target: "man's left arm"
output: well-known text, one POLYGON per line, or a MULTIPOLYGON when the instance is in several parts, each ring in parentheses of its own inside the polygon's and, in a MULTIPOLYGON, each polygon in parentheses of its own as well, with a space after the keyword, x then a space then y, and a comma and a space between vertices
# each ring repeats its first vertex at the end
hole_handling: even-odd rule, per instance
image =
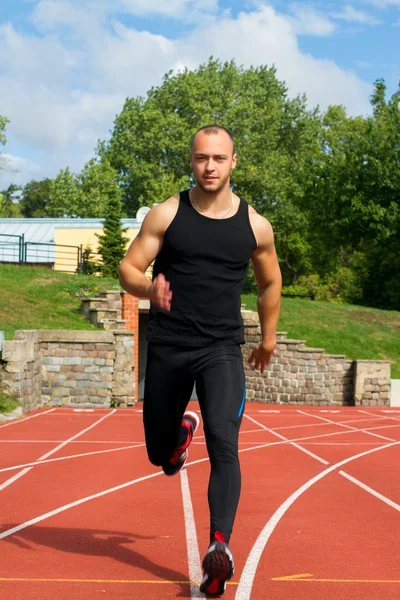
POLYGON ((255 369, 259 369, 263 373, 275 351, 276 343, 276 333, 279 316, 282 281, 280 269, 274 243, 274 235, 270 221, 254 212, 251 216, 251 222, 257 243, 257 248, 251 257, 258 288, 257 308, 260 320, 262 339, 261 344, 252 351, 249 362, 255 369))

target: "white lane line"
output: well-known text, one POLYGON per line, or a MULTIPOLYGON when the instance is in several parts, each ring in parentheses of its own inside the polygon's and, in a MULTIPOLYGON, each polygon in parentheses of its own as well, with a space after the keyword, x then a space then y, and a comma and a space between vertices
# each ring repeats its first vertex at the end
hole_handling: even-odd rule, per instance
MULTIPOLYGON (((27 521, 10 529, 0 533, 0 540, 5 538, 21 530, 74 507, 98 498, 141 482, 158 476, 163 475, 163 470, 135 479, 86 497, 65 505, 27 521)), ((210 461, 208 457, 204 458, 198 459, 185 465, 186 468, 190 466, 210 461)), ((259 449, 258 445, 253 449, 259 449)), ((247 450, 252 450, 252 448, 248 448, 247 450)))
POLYGON ((55 407, 46 411, 41 412, 31 416, 19 419, 14 420, 0 425, 0 429, 14 425, 25 422, 28 420, 39 417, 43 415, 46 415, 55 411, 55 407))
POLYGON ((340 475, 341 475, 350 481, 355 484, 382 501, 387 504, 391 507, 400 512, 400 505, 391 500, 365 484, 353 477, 343 471, 339 471, 340 475))
MULTIPOLYGON (((307 424, 300 425, 302 424, 280 427, 274 427, 270 429, 274 431, 279 431, 289 429, 299 428, 306 427, 316 427, 325 426, 329 424, 328 422, 324 423, 317 423, 313 423, 307 424)), ((369 419, 365 418, 353 420, 349 420, 344 422, 340 421, 332 421, 332 423, 339 424, 339 423, 344 424, 364 422, 371 421, 376 421, 378 417, 374 417, 369 419)), ((312 416, 319 417, 316 415, 312 415, 312 416)))
MULTIPOLYGON (((399 418, 388 416, 387 414, 383 415, 378 414, 365 411, 366 410, 360 410, 357 412, 360 412, 364 414, 372 414, 376 417, 380 419, 388 419, 393 420, 399 422, 400 420, 399 418)), ((381 411, 384 412, 389 412, 387 411, 381 411)), ((395 412, 394 410, 393 412, 395 412)))
POLYGON ((244 413, 244 416, 255 424, 259 426, 263 429, 274 435, 287 443, 289 443, 298 449, 307 454, 313 458, 326 465, 329 464, 328 462, 314 454, 310 451, 306 449, 294 442, 292 442, 287 438, 256 421, 256 420, 244 413))
POLYGON ((400 444, 400 442, 396 441, 379 447, 371 449, 343 460, 328 467, 305 483, 288 497, 275 512, 269 520, 259 535, 249 555, 243 570, 235 596, 235 600, 250 600, 254 579, 258 566, 259 561, 267 543, 280 520, 297 499, 312 486, 326 476, 344 465, 368 455, 400 444))
MULTIPOLYGON (((201 581, 202 577, 202 572, 200 562, 200 556, 192 502, 191 497, 187 470, 183 469, 180 474, 182 495, 184 512, 184 517, 186 536, 187 552, 188 560, 189 578, 191 582, 197 581, 201 581)), ((191 583, 190 586, 190 592, 191 598, 205 598, 205 594, 201 593, 197 584, 191 583)))
POLYGON ((51 459, 44 460, 40 460, 33 462, 0 469, 0 473, 18 469, 28 467, 32 467, 36 466, 55 462, 84 457, 114 452, 136 448, 145 446, 144 442, 133 445, 110 449, 90 452, 72 455, 65 456, 51 459))
POLYGON ((332 424, 362 433, 365 432, 369 435, 383 439, 386 441, 397 441, 392 438, 385 437, 366 429, 361 429, 345 424, 347 423, 336 422, 329 419, 301 411, 298 411, 302 414, 308 416, 313 416, 313 417, 324 421, 327 423, 332 424))
MULTIPOLYGON (((56 452, 61 449, 66 445, 85 433, 87 432, 114 413, 116 409, 114 411, 102 417, 88 427, 63 442, 56 447, 39 458, 38 461, 46 460, 50 456, 56 452)), ((27 468, 29 469, 24 469, 0 485, 0 492, 18 479, 23 476, 34 467, 27 468)))

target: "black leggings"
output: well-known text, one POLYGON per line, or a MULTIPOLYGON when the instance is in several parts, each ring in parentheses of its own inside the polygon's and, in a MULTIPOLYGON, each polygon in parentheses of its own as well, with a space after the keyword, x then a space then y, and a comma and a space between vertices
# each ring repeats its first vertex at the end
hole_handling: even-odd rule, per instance
POLYGON ((206 443, 211 465, 211 472, 208 491, 208 497, 210 512, 210 536, 212 540, 215 531, 221 531, 228 543, 231 534, 239 500, 241 484, 241 478, 238 454, 238 438, 245 402, 245 383, 242 353, 239 345, 229 345, 190 350, 174 347, 160 346, 149 344, 148 349, 143 412, 146 445, 149 459, 154 465, 160 466, 166 463, 180 441, 182 418, 188 404, 195 383, 204 425, 206 443))

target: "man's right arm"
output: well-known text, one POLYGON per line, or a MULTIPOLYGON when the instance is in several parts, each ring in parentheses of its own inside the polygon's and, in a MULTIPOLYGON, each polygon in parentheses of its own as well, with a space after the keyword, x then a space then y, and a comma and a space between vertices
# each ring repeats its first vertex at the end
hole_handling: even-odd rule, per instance
POLYGON ((160 251, 163 244, 164 233, 176 214, 178 202, 175 197, 154 208, 145 216, 140 232, 131 244, 127 253, 120 264, 119 273, 120 284, 124 290, 137 297, 148 298, 159 307, 169 310, 171 295, 169 289, 169 284, 161 274, 152 282, 146 277, 145 273, 160 251))

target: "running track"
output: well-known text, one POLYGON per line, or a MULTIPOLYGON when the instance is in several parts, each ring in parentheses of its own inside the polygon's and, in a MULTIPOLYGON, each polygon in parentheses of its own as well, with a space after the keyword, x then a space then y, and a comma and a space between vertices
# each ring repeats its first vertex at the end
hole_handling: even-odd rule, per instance
MULTIPOLYGON (((133 409, 78 411, 71 408, 46 409, 0 426, 0 600, 142 599, 199 598, 200 560, 208 545, 208 509, 206 492, 209 470, 202 428, 198 431, 191 446, 188 465, 177 477, 167 478, 148 463, 143 443, 142 416, 139 405, 133 409)), ((400 410, 380 408, 281 407, 247 403, 241 434, 242 495, 231 544, 237 568, 224 596, 228 600, 347 600, 398 599, 400 595, 400 410)))

